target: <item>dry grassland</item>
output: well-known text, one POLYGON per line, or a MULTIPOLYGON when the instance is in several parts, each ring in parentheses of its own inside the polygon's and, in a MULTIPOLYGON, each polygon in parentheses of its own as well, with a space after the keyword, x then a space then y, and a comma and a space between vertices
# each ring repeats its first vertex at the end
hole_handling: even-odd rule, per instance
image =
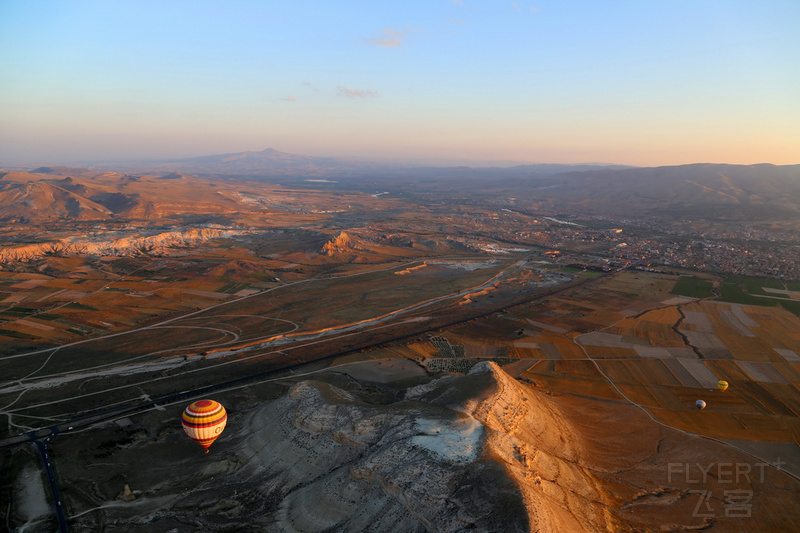
POLYGON ((520 359, 546 359, 548 358, 544 351, 540 348, 526 347, 514 346, 508 349, 508 357, 520 359))
MULTIPOLYGON (((732 310, 737 304, 721 304, 709 302, 697 302, 686 306, 687 310, 702 314, 707 317, 713 332, 713 336, 728 349, 735 359, 744 361, 780 363, 786 361, 775 349, 789 349, 800 346, 800 337, 796 333, 800 328, 800 318, 793 314, 779 307, 770 307, 738 306, 737 312, 745 314, 756 325, 747 327, 752 336, 743 335, 742 328, 730 325, 732 310)), ((690 327, 696 330, 698 326, 688 326, 684 324, 680 329, 690 331, 690 327)))
POLYGON ((736 415, 728 413, 717 413, 709 411, 699 412, 671 410, 651 409, 651 413, 658 420, 674 428, 693 433, 697 433, 720 439, 727 439, 778 442, 793 442, 793 437, 790 431, 780 426, 780 422, 774 418, 755 415, 736 415))
POLYGON ((639 359, 640 357, 638 353, 634 349, 626 348, 599 346, 585 346, 584 344, 583 348, 590 357, 596 359, 639 359))
MULTIPOLYGON (((298 332, 311 337, 332 328, 349 326, 355 339, 362 336, 356 324, 483 284, 507 266, 500 262, 491 267, 472 270, 445 268, 430 270, 434 275, 394 276, 395 266, 375 265, 367 269, 360 265, 356 273, 335 278, 311 279, 289 286, 272 283, 273 290, 236 299, 231 294, 242 293, 242 284, 234 281, 225 282, 198 269, 198 263, 187 260, 180 274, 183 279, 163 278, 160 268, 141 276, 128 275, 122 282, 109 273, 109 279, 96 280, 102 290, 89 294, 78 303, 47 310, 53 320, 44 320, 31 316, 19 317, 2 325, 8 334, 30 334, 30 340, 16 339, 29 352, 36 346, 44 348, 87 334, 102 335, 83 343, 0 362, 0 368, 6 380, 88 371, 84 379, 88 383, 98 379, 105 368, 123 365, 131 367, 160 360, 174 366, 203 364, 205 356, 228 353, 232 348, 250 346, 254 349, 265 341, 298 332), (153 325, 155 320, 172 315, 173 321, 153 325), (108 334, 121 327, 140 329, 108 334), (192 312, 191 316, 180 318, 174 315, 192 312), (208 308, 196 312, 195 307, 208 308)), ((274 348, 264 348, 272 365, 297 363, 305 352, 282 354, 274 348)), ((433 345, 422 342, 399 350, 417 358, 435 356, 433 345)), ((43 389, 27 393, 27 404, 45 401, 51 393, 43 389)), ((48 278, 28 278, 26 295, 48 283, 48 278)), ((450 299, 421 308, 426 315, 451 304, 450 299)), ((139 371, 130 378, 118 377, 119 384, 150 379, 139 371)), ((475 346, 479 356, 496 356, 500 351, 475 346)), ((245 287, 264 287, 263 278, 257 277, 245 287)), ((75 280, 75 285, 85 287, 89 282, 75 280)), ((9 355, 13 347, 4 343, 9 355)), ((17 277, 15 283, 25 283, 24 279, 17 277)), ((140 390, 132 388, 133 394, 141 394, 140 390)))
POLYGON ((575 395, 603 400, 610 400, 621 403, 623 400, 610 384, 599 374, 594 366, 589 361, 541 361, 532 365, 526 372, 522 373, 520 377, 532 384, 536 388, 550 391, 554 394, 564 394, 575 395))
POLYGON ((685 343, 680 334, 675 331, 674 327, 682 317, 676 307, 670 307, 650 311, 636 318, 627 318, 617 322, 615 326, 607 330, 625 337, 644 338, 649 340, 650 345, 658 347, 684 347, 685 343))

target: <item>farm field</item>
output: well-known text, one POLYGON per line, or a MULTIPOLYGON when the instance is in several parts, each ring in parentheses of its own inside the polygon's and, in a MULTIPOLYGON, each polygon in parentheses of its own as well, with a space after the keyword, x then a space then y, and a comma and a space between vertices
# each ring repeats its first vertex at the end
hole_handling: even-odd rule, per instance
MULTIPOLYGON (((732 442, 760 442, 770 446, 780 444, 794 471, 800 472, 800 351, 800 318, 782 307, 746 305, 675 295, 673 287, 687 278, 639 272, 621 272, 585 287, 568 289, 557 296, 442 331, 435 345, 447 344, 450 355, 473 361, 467 368, 482 358, 495 359, 521 380, 550 393, 637 405, 657 422, 690 433, 732 442), (726 380, 730 385, 724 392, 717 389, 717 380, 726 380), (703 399, 708 406, 699 412, 694 405, 696 400, 703 399)), ((418 357, 443 357, 441 348, 418 357)), ((438 366, 458 372, 455 362, 438 366)))
POLYGON ((709 298, 714 296, 713 284, 710 280, 699 278, 692 276, 681 276, 675 285, 671 292, 676 295, 687 296, 697 298, 709 298))
POLYGON ((720 290, 720 300, 726 302, 737 303, 748 305, 773 307, 778 306, 786 309, 796 315, 800 315, 800 293, 792 289, 797 287, 789 281, 785 283, 778 280, 757 278, 741 276, 733 276, 722 279, 720 290))
MULTIPOLYGON (((27 347, 7 351, 0 361, 3 382, 0 386, 0 402, 11 406, 8 430, 36 426, 36 417, 67 417, 74 413, 115 405, 193 385, 207 384, 221 377, 264 369, 311 360, 350 346, 425 327, 430 322, 454 316, 469 316, 486 306, 520 298, 520 290, 536 294, 538 283, 554 276, 536 274, 521 261, 463 257, 455 260, 357 266, 354 273, 309 277, 295 281, 242 279, 248 290, 237 287, 236 293, 223 292, 225 286, 203 278, 166 282, 130 275, 110 282, 102 280, 102 291, 78 302, 6 322, 7 331, 23 327, 32 337, 27 347), (77 340, 56 337, 44 327, 84 313, 107 326, 111 317, 99 314, 99 308, 113 308, 112 302, 122 303, 142 284, 149 284, 151 293, 168 291, 175 316, 164 318, 163 309, 138 304, 138 315, 154 315, 134 327, 117 331, 109 329, 77 340), (185 310, 187 300, 205 308, 185 310), (53 390, 58 390, 58 400, 53 402, 53 390), (17 402, 24 390, 25 402, 17 402)), ((42 282, 25 285, 38 289, 50 280, 43 278, 32 278, 42 282)))
MULTIPOLYGON (((70 278, 34 273, 4 273, 7 306, 2 330, 10 341, 1 365, 7 379, 59 383, 63 390, 98 395, 90 403, 99 405, 103 393, 96 380, 127 365, 131 374, 109 378, 125 391, 117 400, 129 401, 138 395, 130 383, 166 384, 173 376, 189 371, 202 374, 220 361, 300 361, 306 357, 297 347, 331 336, 360 334, 387 323, 417 325, 440 313, 469 313, 483 305, 512 300, 519 289, 560 273, 543 274, 514 262, 470 258, 442 261, 339 264, 323 276, 278 277, 272 269, 242 268, 244 257, 198 271, 196 256, 150 262, 132 260, 106 267, 56 258, 52 267, 75 270, 70 278)), ((441 330, 410 342, 350 356, 345 359, 400 357, 414 360, 431 372, 466 373, 477 361, 491 360, 508 367, 516 377, 559 394, 572 394, 637 405, 664 425, 720 439, 796 443, 800 401, 800 318, 781 307, 755 306, 685 296, 685 276, 621 270, 535 301, 441 330), (704 399, 709 406, 699 413, 693 406, 696 399, 704 399), (720 378, 729 382, 728 391, 715 390, 720 378)), ((27 391, 28 412, 17 411, 15 417, 44 415, 48 391, 44 388, 27 391)), ((0 390, 0 398, 11 402, 19 392, 9 387, 0 390)), ((61 417, 71 408, 64 403, 61 417)))

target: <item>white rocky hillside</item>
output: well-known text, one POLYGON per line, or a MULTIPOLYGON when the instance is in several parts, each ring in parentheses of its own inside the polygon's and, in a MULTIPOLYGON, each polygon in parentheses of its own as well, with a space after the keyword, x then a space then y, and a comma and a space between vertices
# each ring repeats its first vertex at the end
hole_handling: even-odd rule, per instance
POLYGON ((102 256, 135 256, 144 253, 155 255, 169 255, 171 249, 192 246, 209 239, 230 237, 241 233, 241 231, 206 228, 191 229, 160 232, 151 235, 137 234, 113 237, 100 236, 96 237, 78 237, 66 238, 55 241, 23 245, 14 245, 0 248, 0 263, 12 261, 28 261, 48 255, 84 254, 102 256))
POLYGON ((190 518, 195 527, 208 531, 258 530, 294 532, 362 531, 386 532, 459 531, 606 531, 603 496, 590 472, 582 467, 572 444, 572 433, 549 398, 516 382, 494 363, 483 362, 465 376, 449 376, 409 389, 401 401, 375 403, 356 383, 346 389, 321 381, 304 381, 294 386, 286 395, 247 414, 235 436, 228 436, 227 452, 214 458, 194 480, 194 489, 171 501, 169 509, 151 507, 143 500, 136 509, 135 523, 152 527, 190 518))

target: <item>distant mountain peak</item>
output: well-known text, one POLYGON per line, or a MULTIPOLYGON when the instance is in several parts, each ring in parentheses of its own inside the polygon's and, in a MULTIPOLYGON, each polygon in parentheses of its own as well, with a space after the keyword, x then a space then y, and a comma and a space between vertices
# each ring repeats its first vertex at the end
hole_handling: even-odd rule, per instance
POLYGON ((221 156, 207 156, 210 157, 223 157, 227 160, 232 160, 246 158, 260 158, 267 157, 271 158, 276 157, 305 157, 303 156, 297 156, 286 152, 282 152, 271 148, 267 148, 260 151, 247 151, 223 155, 221 156))
POLYGON ((189 177, 179 172, 172 172, 163 175, 155 179, 165 180, 186 179, 189 177))

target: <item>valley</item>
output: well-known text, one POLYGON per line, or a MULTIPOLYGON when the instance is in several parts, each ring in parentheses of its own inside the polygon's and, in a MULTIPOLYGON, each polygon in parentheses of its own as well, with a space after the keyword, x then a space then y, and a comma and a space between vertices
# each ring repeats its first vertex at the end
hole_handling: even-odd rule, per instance
POLYGON ((42 2, 0 1, 0 503, 0 533, 275 533, 773 533, 799 530, 800 508, 800 74, 799 2, 361 2, 42 2))
POLYGON ((66 524, 75 531, 201 528, 216 531, 276 528, 315 531, 364 527, 367 523, 420 531, 437 522, 517 530, 650 530, 665 524, 674 530, 765 531, 790 527, 800 475, 800 332, 796 220, 781 210, 774 218, 728 213, 725 221, 702 205, 685 218, 602 211, 602 205, 542 196, 548 175, 523 184, 500 179, 490 188, 470 179, 456 187, 449 176, 420 183, 351 177, 199 175, 82 169, 43 168, 5 173, 0 181, 4 227, 0 249, 0 436, 8 528, 56 527, 31 441, 52 454, 66 524), (208 393, 223 402, 230 415, 229 427, 213 448, 210 463, 174 425, 186 403, 208 393), (697 514, 698 495, 685 464, 714 470, 716 482, 703 484, 713 511, 697 514), (725 486, 723 463, 762 473, 725 486), (749 497, 738 513, 731 514, 727 489, 749 497), (487 475, 499 489, 488 492, 469 481, 487 475), (332 484, 350 491, 330 500, 324 488, 332 484), (309 500, 324 502, 310 517, 309 500), (714 388, 721 378, 731 385, 725 392, 714 388), (497 509, 514 511, 497 523, 497 509))

